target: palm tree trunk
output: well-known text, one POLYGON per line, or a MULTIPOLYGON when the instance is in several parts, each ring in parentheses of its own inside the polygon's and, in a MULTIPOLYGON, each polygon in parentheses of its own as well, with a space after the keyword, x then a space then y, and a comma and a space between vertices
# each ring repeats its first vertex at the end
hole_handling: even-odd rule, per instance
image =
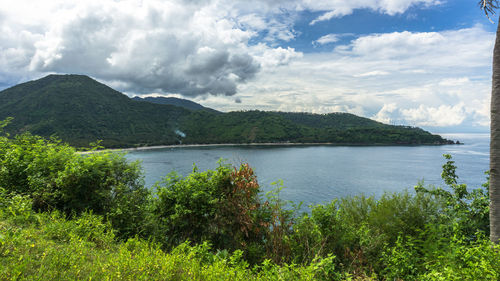
POLYGON ((491 106, 491 127, 490 150, 490 184, 489 188, 490 198, 490 240, 495 243, 498 243, 500 238, 500 25, 498 23, 493 56, 491 106))

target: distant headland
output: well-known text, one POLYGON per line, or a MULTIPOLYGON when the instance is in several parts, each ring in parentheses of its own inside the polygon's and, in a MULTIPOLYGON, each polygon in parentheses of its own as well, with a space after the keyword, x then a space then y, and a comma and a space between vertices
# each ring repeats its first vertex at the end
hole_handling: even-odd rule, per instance
POLYGON ((314 114, 310 113, 275 112, 254 110, 223 113, 186 100, 173 98, 131 98, 87 76, 81 75, 50 75, 43 78, 14 86, 0 92, 0 121, 9 117, 14 118, 5 130, 12 135, 28 131, 34 134, 47 137, 56 136, 65 142, 78 147, 84 147, 98 140, 102 140, 101 145, 107 148, 122 148, 188 144, 319 144, 342 145, 426 145, 459 144, 459 142, 448 140, 417 127, 389 125, 347 113, 314 114))

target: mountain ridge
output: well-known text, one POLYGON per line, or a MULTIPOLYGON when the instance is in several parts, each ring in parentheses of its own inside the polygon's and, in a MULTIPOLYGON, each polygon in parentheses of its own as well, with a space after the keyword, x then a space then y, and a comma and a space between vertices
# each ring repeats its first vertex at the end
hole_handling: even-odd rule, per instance
POLYGON ((153 103, 158 104, 164 104, 176 106, 185 108, 191 110, 202 110, 214 113, 221 113, 221 112, 211 108, 206 107, 198 103, 194 102, 190 100, 172 97, 146 97, 142 98, 137 96, 131 98, 136 101, 140 101, 153 103))
POLYGON ((271 112, 254 110, 223 113, 209 110, 192 110, 168 104, 160 104, 133 100, 125 95, 87 76, 72 74, 68 75, 50 75, 40 79, 19 84, 0 92, 0 121, 10 116, 15 118, 5 130, 12 135, 27 132, 47 137, 54 135, 75 146, 85 146, 97 140, 102 140, 102 145, 111 148, 179 144, 250 143, 284 143, 288 142, 305 143, 364 144, 444 144, 449 142, 439 136, 431 134, 421 129, 383 124, 373 120, 346 113, 333 113, 321 115, 309 113, 271 112))

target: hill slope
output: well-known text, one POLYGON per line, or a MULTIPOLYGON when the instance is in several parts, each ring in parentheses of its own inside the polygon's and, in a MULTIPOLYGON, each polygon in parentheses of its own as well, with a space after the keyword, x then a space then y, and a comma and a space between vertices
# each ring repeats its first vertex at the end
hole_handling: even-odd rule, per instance
POLYGON ((27 131, 46 137, 55 135, 75 146, 84 146, 96 140, 103 140, 102 145, 109 147, 129 147, 150 145, 186 143, 203 143, 300 142, 350 144, 443 144, 448 142, 438 136, 417 128, 387 125, 368 119, 345 113, 335 113, 323 115, 314 114, 252 111, 221 113, 208 110, 189 110, 182 107, 133 100, 119 92, 86 76, 78 75, 50 75, 41 79, 20 84, 0 92, 0 120, 14 116, 14 121, 7 128, 8 133, 15 134, 27 131))
POLYGON ((44 136, 56 135, 74 145, 88 145, 89 141, 103 140, 102 144, 109 147, 135 145, 148 145, 164 143, 176 143, 175 122, 180 115, 189 114, 187 110, 172 106, 138 102, 133 101, 126 96, 86 76, 76 75, 50 75, 44 78, 18 85, 0 92, 0 120, 10 116, 15 118, 9 128, 12 133, 19 133, 25 131, 44 136))
POLYGON ((387 125, 365 118, 346 113, 335 113, 324 115, 301 113, 294 113, 252 111, 232 112, 216 115, 203 112, 194 112, 189 115, 181 117, 182 130, 187 134, 182 143, 251 143, 274 142, 319 143, 348 144, 361 144, 365 145, 382 144, 445 144, 450 142, 437 135, 432 134, 419 128, 387 125), (317 122, 314 126, 305 124, 313 120, 317 122))
POLYGON ((202 105, 195 102, 189 100, 172 97, 147 97, 143 98, 139 97, 136 96, 136 97, 131 98, 136 101, 141 101, 153 103, 158 104, 163 104, 176 106, 191 110, 201 110, 210 112, 215 113, 220 113, 219 111, 209 108, 202 106, 202 105))

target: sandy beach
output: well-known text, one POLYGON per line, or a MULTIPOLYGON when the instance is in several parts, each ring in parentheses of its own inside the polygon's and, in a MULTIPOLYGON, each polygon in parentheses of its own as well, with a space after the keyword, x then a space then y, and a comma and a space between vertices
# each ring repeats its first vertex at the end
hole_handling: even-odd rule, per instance
MULTIPOLYGON (((431 145, 431 146, 438 145, 443 145, 441 144, 382 144, 378 143, 368 144, 337 143, 302 143, 285 142, 281 143, 239 143, 217 144, 188 144, 166 145, 147 146, 124 148, 111 148, 107 149, 97 150, 97 152, 115 151, 119 152, 120 151, 128 152, 126 151, 138 151, 159 149, 178 148, 206 147, 215 147, 244 146, 319 146, 323 145, 334 146, 407 146, 407 145, 411 146, 416 145, 420 146, 431 145)), ((84 154, 94 152, 92 151, 83 151, 78 153, 84 154)))
POLYGON ((108 149, 100 150, 101 151, 132 151, 151 150, 156 149, 175 148, 179 148, 202 147, 213 147, 236 146, 301 146, 334 145, 333 143, 246 143, 242 144, 234 143, 227 144, 189 144, 167 145, 147 146, 127 148, 108 149))

